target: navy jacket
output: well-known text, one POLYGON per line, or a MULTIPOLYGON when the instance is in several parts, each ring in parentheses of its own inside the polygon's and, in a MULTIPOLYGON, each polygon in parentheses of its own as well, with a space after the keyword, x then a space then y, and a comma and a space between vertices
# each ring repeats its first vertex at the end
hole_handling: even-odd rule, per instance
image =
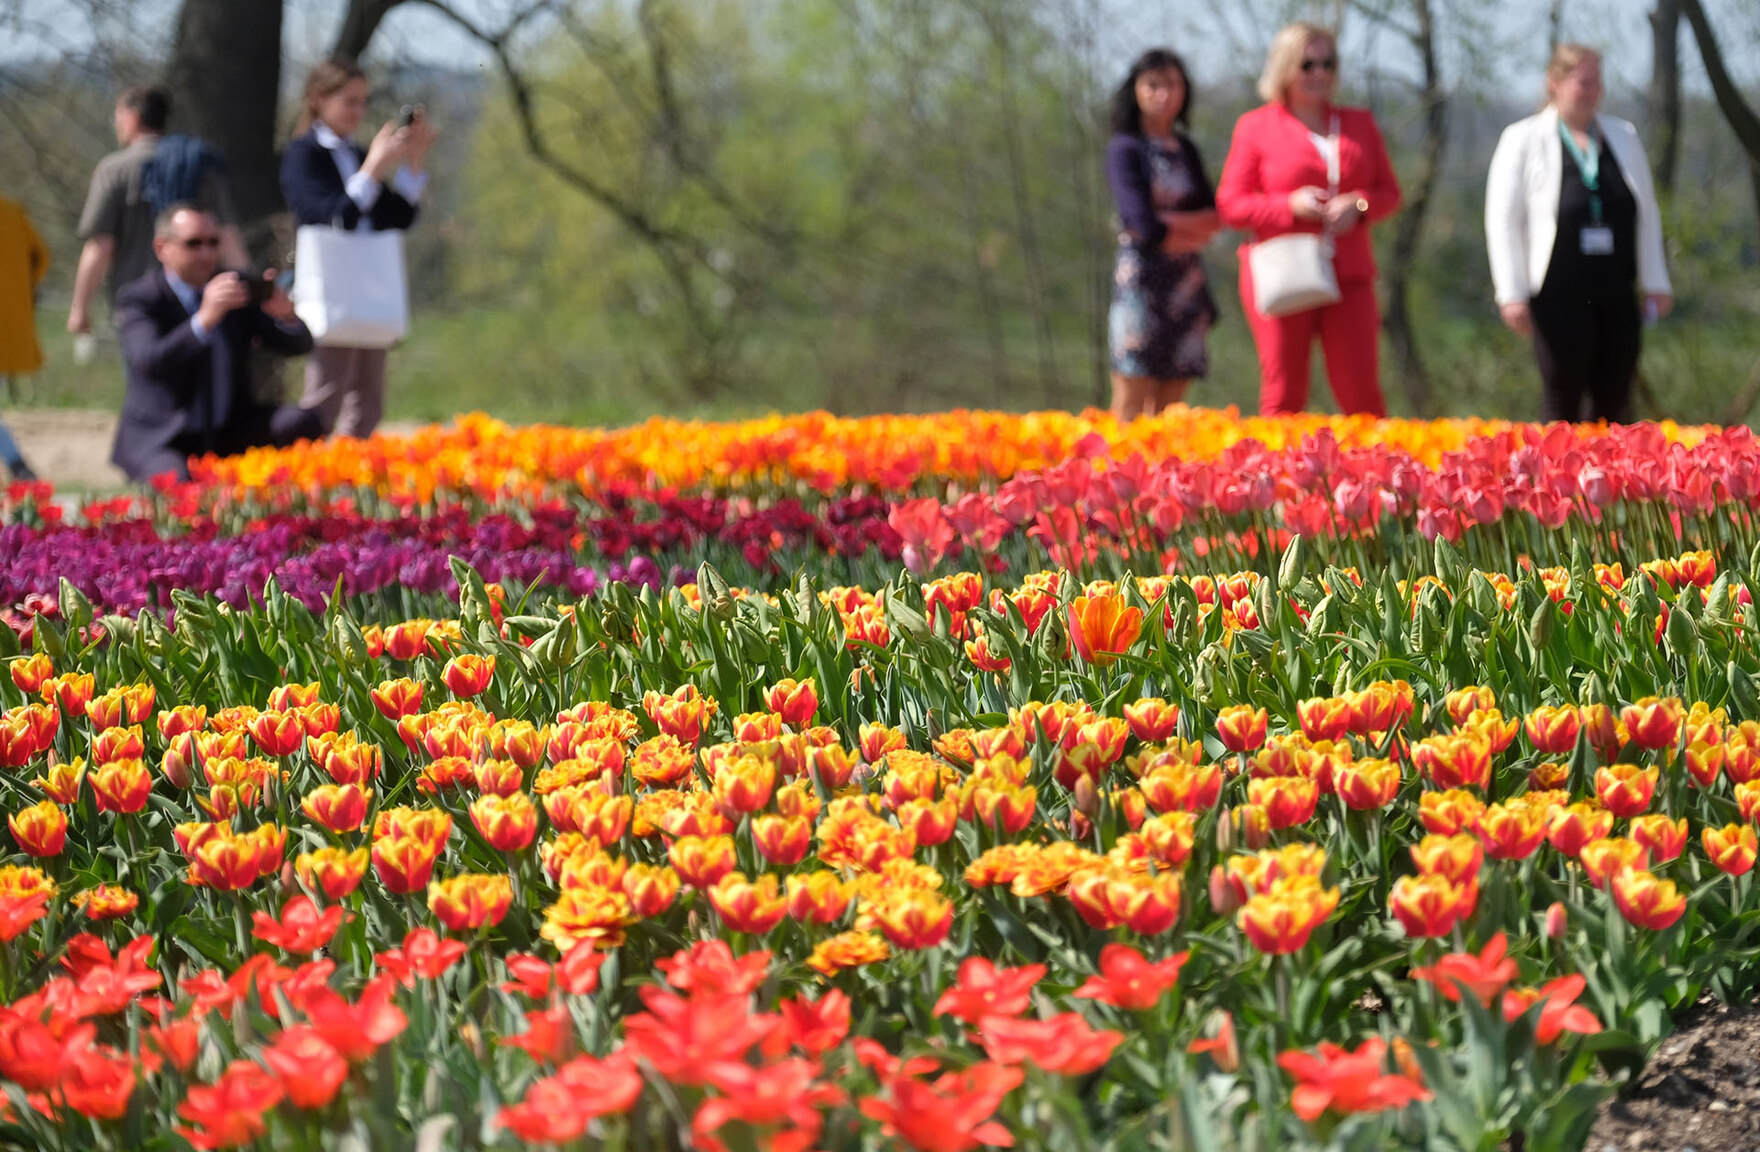
MULTIPOLYGON (((210 450, 221 430, 212 426, 214 390, 212 348, 196 335, 189 315, 160 267, 119 290, 115 315, 128 382, 111 461, 133 478, 146 479, 148 460, 168 447, 190 454, 210 450)), ((308 354, 314 343, 308 328, 296 320, 284 327, 253 304, 229 313, 209 339, 226 341, 231 375, 226 428, 244 424, 260 414, 263 407, 254 398, 250 375, 251 348, 256 344, 287 355, 308 354)))
MULTIPOLYGON (((283 155, 281 167, 281 184, 284 197, 297 225, 339 225, 352 231, 363 216, 360 208, 347 194, 344 181, 331 153, 309 132, 290 141, 283 155)), ((380 231, 410 228, 416 216, 417 207, 387 185, 382 186, 380 194, 367 217, 373 228, 380 231)), ((358 163, 364 160, 365 152, 352 142, 347 142, 358 163)))

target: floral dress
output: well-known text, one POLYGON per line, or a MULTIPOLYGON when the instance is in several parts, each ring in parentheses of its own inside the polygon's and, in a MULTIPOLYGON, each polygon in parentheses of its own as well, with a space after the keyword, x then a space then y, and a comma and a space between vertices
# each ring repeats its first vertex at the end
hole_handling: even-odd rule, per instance
POLYGON ((1203 377, 1208 371, 1207 335, 1218 314, 1199 254, 1168 254, 1159 247, 1164 230, 1155 218, 1158 213, 1206 210, 1215 206, 1214 194, 1196 148, 1182 135, 1170 142, 1140 137, 1116 137, 1109 149, 1108 172, 1123 223, 1114 271, 1114 293, 1109 315, 1109 339, 1112 371, 1117 375, 1179 381, 1203 377))

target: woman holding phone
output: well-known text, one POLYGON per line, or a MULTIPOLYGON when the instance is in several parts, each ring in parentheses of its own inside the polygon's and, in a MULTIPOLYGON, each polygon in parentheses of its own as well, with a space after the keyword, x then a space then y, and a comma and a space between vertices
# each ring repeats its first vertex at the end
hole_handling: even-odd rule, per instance
MULTIPOLYGON (((352 61, 328 60, 314 67, 305 85, 298 128, 282 159, 282 191, 298 225, 332 225, 351 231, 406 229, 413 223, 427 182, 426 159, 435 135, 420 109, 407 109, 399 120, 383 123, 365 149, 351 141, 367 110, 368 86, 364 72, 352 61)), ((386 349, 325 346, 317 347, 308 358, 303 406, 318 412, 328 433, 361 438, 371 434, 383 415, 386 349)))

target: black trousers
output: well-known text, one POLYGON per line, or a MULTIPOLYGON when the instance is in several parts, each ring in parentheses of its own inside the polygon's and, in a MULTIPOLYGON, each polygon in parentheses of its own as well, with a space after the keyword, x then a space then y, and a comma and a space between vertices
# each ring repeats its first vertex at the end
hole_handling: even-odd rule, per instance
MULTIPOLYGON (((250 408, 239 414, 215 435, 212 450, 218 456, 238 455, 254 447, 287 447, 302 439, 317 440, 323 435, 322 420, 316 412, 295 405, 250 408)), ((189 478, 187 462, 189 457, 203 454, 206 450, 197 436, 180 436, 169 445, 151 455, 141 475, 148 477, 169 472, 186 482, 189 478)))
POLYGON ((1633 420, 1633 390, 1641 348, 1643 326, 1636 292, 1609 291, 1605 285, 1592 294, 1576 286, 1553 285, 1551 277, 1529 306, 1534 328, 1533 343, 1543 385, 1542 421, 1599 420, 1626 424, 1633 420))

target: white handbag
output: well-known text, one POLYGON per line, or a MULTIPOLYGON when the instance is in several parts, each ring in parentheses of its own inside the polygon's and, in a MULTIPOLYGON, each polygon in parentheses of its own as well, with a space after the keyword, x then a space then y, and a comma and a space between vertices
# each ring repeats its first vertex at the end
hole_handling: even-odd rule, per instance
MULTIPOLYGON (((1330 233, 1289 233, 1252 244, 1247 255, 1254 288, 1254 306, 1262 316, 1281 317, 1332 304, 1342 300, 1333 263, 1334 243, 1330 233)), ((1336 114, 1331 121, 1328 153, 1328 196, 1336 195, 1339 182, 1340 128, 1336 114)))
POLYGON ((305 225, 297 230, 294 283, 291 295, 296 312, 320 346, 383 349, 391 346, 408 334, 408 310, 402 235, 397 230, 354 232, 326 225, 305 225))

